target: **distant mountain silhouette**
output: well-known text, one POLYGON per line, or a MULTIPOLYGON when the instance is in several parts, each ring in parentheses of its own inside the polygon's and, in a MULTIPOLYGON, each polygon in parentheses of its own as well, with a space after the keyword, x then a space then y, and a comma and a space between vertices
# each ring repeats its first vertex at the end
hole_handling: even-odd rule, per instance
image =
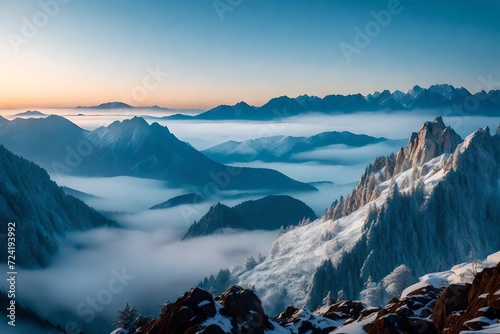
POLYGON ((288 162, 294 159, 293 155, 331 145, 341 144, 353 147, 360 147, 385 141, 385 138, 377 138, 366 135, 359 135, 344 131, 345 132, 325 132, 309 137, 276 136, 253 139, 242 142, 230 141, 217 145, 202 151, 202 153, 215 160, 222 163, 258 161, 275 162, 288 162))
POLYGON ((39 111, 33 110, 28 110, 28 111, 16 114, 14 116, 18 117, 22 117, 33 116, 38 117, 47 116, 47 115, 39 111))
POLYGON ((302 202, 292 197, 283 195, 272 195, 256 200, 246 201, 232 208, 220 203, 218 203, 210 208, 208 212, 197 222, 192 225, 184 236, 183 240, 214 234, 228 228, 246 230, 275 230, 293 225, 297 225, 303 218, 314 220, 316 216, 312 209, 302 202))
POLYGON ((296 181, 274 170, 253 168, 238 168, 226 166, 210 159, 188 144, 177 139, 167 128, 155 123, 149 125, 143 118, 137 117, 127 120, 114 122, 107 127, 100 127, 90 132, 82 129, 65 118, 58 116, 51 116, 41 119, 16 119, 12 121, 0 121, 0 144, 4 144, 10 150, 39 164, 51 173, 58 173, 107 177, 125 175, 168 181, 170 185, 181 186, 192 186, 202 189, 210 186, 210 191, 219 190, 251 189, 292 190, 305 191, 316 189, 312 186, 296 181))
POLYGON ((152 106, 136 107, 122 102, 116 101, 114 102, 108 102, 104 103, 94 106, 79 106, 75 108, 80 109, 95 109, 99 110, 114 109, 136 109, 134 108, 147 109, 167 110, 171 110, 168 108, 161 107, 156 105, 152 106))
POLYGON ((358 94, 342 95, 328 95, 323 98, 315 96, 302 95, 295 98, 284 96, 273 98, 261 107, 251 107, 243 101, 233 106, 222 105, 195 116, 179 115, 167 116, 164 118, 181 119, 228 120, 263 120, 278 119, 310 112, 331 113, 349 113, 367 111, 379 111, 386 110, 390 111, 441 108, 450 108, 450 112, 460 115, 469 113, 482 115, 493 115, 500 107, 500 90, 483 91, 473 94, 463 87, 456 88, 448 84, 433 85, 426 89, 416 85, 406 93, 397 90, 392 93, 388 90, 367 95, 358 94), (477 105, 476 111, 468 112, 466 107, 471 102, 465 99, 472 99, 477 105))

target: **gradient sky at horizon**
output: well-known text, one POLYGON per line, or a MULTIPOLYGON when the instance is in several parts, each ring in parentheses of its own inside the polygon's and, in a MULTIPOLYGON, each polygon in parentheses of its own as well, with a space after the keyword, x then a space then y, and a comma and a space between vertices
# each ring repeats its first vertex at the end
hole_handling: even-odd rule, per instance
POLYGON ((65 0, 47 22, 15 49, 12 42, 14 34, 22 37, 26 21, 43 20, 42 3, 54 3, 58 0, 0 0, 0 108, 60 107, 64 106, 93 105, 109 101, 122 101, 136 106, 157 105, 173 108, 210 108, 220 104, 232 104, 243 100, 254 105, 261 105, 272 97, 284 95, 293 96, 304 94, 323 96, 335 93, 368 93, 385 89, 406 91, 416 84, 426 87, 436 83, 448 83, 475 91, 483 88, 479 76, 500 82, 500 1, 420 1, 400 0, 401 13, 392 15, 391 22, 372 38, 369 44, 347 62, 339 45, 343 42, 354 45, 355 27, 365 30, 366 23, 374 20, 371 11, 386 10, 390 1, 264 0, 243 0, 238 6, 236 0, 219 0, 233 8, 223 13, 223 21, 214 6, 217 1, 173 0, 132 1, 126 0, 95 1, 65 0), (156 68, 169 73, 154 89, 147 90, 144 98, 138 93, 149 68, 156 68))

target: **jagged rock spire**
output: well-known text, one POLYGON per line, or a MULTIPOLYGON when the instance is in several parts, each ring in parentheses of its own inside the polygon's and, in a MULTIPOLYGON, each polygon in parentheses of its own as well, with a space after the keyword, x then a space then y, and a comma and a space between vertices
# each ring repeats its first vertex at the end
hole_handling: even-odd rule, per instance
POLYGON ((461 141, 461 137, 450 127, 446 127, 442 117, 436 117, 433 122, 425 122, 418 133, 412 133, 406 149, 399 151, 396 157, 395 174, 399 173, 409 168, 421 166, 436 157, 444 153, 452 154, 461 141))

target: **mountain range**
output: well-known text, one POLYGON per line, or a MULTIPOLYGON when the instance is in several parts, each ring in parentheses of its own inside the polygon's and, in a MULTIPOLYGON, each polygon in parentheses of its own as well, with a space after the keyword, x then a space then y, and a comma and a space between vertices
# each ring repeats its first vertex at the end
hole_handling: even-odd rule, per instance
POLYGON ((307 137, 278 136, 250 139, 242 142, 230 141, 214 146, 202 151, 206 155, 216 161, 223 163, 259 161, 272 162, 287 162, 301 160, 297 157, 293 156, 299 153, 310 151, 331 145, 343 145, 351 147, 360 147, 385 141, 388 139, 382 138, 377 138, 366 135, 360 135, 345 131, 341 132, 324 132, 313 136, 307 137))
POLYGON ((310 112, 331 113, 351 113, 365 111, 389 111, 445 108, 449 109, 449 115, 457 115, 462 116, 467 114, 478 115, 493 115, 500 107, 500 90, 481 91, 473 94, 463 87, 456 88, 448 84, 439 84, 424 88, 416 85, 406 93, 397 90, 393 92, 387 90, 366 95, 359 94, 342 95, 338 94, 328 95, 323 98, 315 96, 303 95, 293 98, 286 96, 276 97, 259 107, 249 105, 243 101, 233 105, 221 105, 195 116, 182 115, 178 114, 170 116, 164 118, 183 119, 222 120, 261 120, 278 119, 310 112))
POLYGON ((380 157, 367 167, 357 186, 350 194, 335 201, 325 215, 309 224, 286 231, 273 244, 267 259, 250 269, 237 266, 219 275, 220 279, 203 287, 209 289, 213 286, 220 290, 234 284, 253 289, 261 298, 264 308, 271 314, 277 314, 288 305, 317 307, 327 295, 335 296, 340 294, 349 299, 359 298, 362 290, 374 282, 378 282, 402 265, 416 277, 431 271, 440 271, 471 258, 483 258, 500 248, 500 128, 492 135, 489 128, 479 129, 464 140, 439 117, 432 122, 426 122, 418 132, 411 135, 406 147, 388 157, 380 157))
POLYGON ((35 110, 27 110, 29 111, 19 113, 14 115, 14 116, 19 117, 43 117, 47 116, 47 115, 39 111, 35 110))
POLYGON ((224 229, 251 230, 276 230, 299 224, 303 219, 312 220, 317 218, 313 210, 304 203, 292 197, 284 195, 272 195, 256 200, 250 200, 239 204, 231 208, 225 205, 218 203, 210 208, 208 212, 197 222, 190 226, 183 238, 183 240, 219 233, 224 229))
POLYGON ((116 102, 108 102, 104 103, 94 106, 77 106, 76 109, 92 109, 99 110, 120 109, 133 109, 137 108, 144 109, 154 109, 159 110, 168 111, 171 109, 163 107, 160 107, 156 105, 153 106, 137 107, 121 102, 114 101, 116 102))
POLYGON ((8 232, 8 227, 14 226, 16 242, 15 263, 24 267, 31 267, 44 266, 50 261, 50 257, 58 251, 58 238, 64 237, 66 233, 72 231, 87 230, 98 227, 111 226, 117 226, 116 223, 104 217, 75 197, 65 194, 62 188, 58 187, 44 170, 35 164, 10 152, 4 146, 0 145, 0 235, 4 238, 0 239, 1 248, 1 262, 7 262, 7 249, 6 244, 8 232))
POLYGON ((15 153, 33 161, 43 167, 50 173, 58 173, 88 176, 98 176, 107 177, 124 175, 168 181, 169 185, 195 187, 206 193, 222 190, 251 189, 288 190, 307 191, 316 190, 313 186, 296 181, 274 170, 257 168, 239 168, 227 166, 211 160, 188 144, 176 138, 167 128, 155 123, 149 125, 143 118, 137 117, 120 122, 116 121, 106 127, 100 127, 92 131, 84 130, 63 117, 53 115, 46 118, 36 119, 16 119, 9 121, 0 117, 0 143, 15 153))

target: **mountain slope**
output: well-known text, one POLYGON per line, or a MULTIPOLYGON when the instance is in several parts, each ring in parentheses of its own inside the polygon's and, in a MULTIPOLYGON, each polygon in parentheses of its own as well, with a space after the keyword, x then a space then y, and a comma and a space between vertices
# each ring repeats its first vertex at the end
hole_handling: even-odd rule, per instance
POLYGON ((271 162, 298 160, 293 155, 304 152, 331 145, 344 145, 354 147, 360 147, 385 141, 385 138, 377 138, 365 135, 359 135, 348 132, 324 132, 313 136, 307 137, 276 136, 253 139, 242 142, 230 141, 217 145, 202 151, 202 153, 215 160, 223 163, 238 162, 246 162, 258 160, 262 161, 271 162))
MULTIPOLYGON (((62 237, 68 232, 106 226, 116 226, 116 223, 105 218, 79 200, 65 193, 55 182, 51 181, 49 176, 44 170, 33 163, 15 155, 0 145, 0 234, 5 236, 8 231, 8 223, 15 222, 16 248, 16 264, 27 267, 42 266, 48 263, 50 256, 57 252, 58 246, 57 238, 62 237)), ((7 258, 7 247, 2 247, 1 261, 6 262, 7 258)))
POLYGON ((326 215, 310 224, 287 232, 275 241, 268 257, 256 267, 248 271, 237 270, 232 272, 231 281, 243 286, 254 287, 269 313, 276 313, 287 304, 317 306, 327 294, 336 295, 341 289, 346 298, 356 298, 368 281, 378 282, 403 263, 417 276, 426 272, 442 270, 464 260, 471 254, 481 257, 500 249, 500 195, 499 183, 500 173, 500 135, 491 136, 487 128, 476 131, 462 142, 454 131, 437 118, 434 122, 426 122, 418 133, 413 133, 407 147, 394 155, 378 159, 366 169, 356 189, 346 197, 336 201, 326 215))
POLYGON ((33 161, 45 168, 51 173, 59 173, 89 176, 112 176, 127 175, 168 181, 171 185, 193 186, 209 192, 216 190, 253 189, 294 190, 304 191, 315 190, 312 186, 293 180, 274 170, 267 169, 230 167, 211 160, 188 144, 177 139, 167 128, 155 123, 149 125, 143 118, 137 117, 127 120, 114 122, 107 127, 100 127, 90 132, 82 129, 64 118, 57 116, 50 116, 44 119, 17 119, 13 121, 0 123, 0 144, 4 144, 8 149, 33 161))
POLYGON ((311 208, 304 203, 292 197, 283 195, 272 195, 256 200, 252 200, 241 203, 232 208, 219 203, 211 207, 207 213, 197 222, 190 226, 186 234, 184 235, 183 240, 201 236, 210 235, 219 232, 223 229, 227 228, 249 230, 275 230, 298 224, 302 219, 316 219, 316 216, 311 208))

